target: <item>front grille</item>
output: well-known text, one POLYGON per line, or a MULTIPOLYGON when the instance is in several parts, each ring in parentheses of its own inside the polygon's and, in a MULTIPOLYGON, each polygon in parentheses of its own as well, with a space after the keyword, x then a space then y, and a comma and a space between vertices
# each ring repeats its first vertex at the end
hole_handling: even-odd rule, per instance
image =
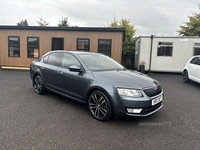
POLYGON ((160 85, 159 84, 155 90, 154 88, 146 89, 144 90, 145 94, 150 97, 153 97, 161 93, 162 91, 162 89, 160 85))
POLYGON ((161 102, 157 104, 156 105, 144 108, 143 109, 140 114, 146 114, 151 112, 159 108, 162 104, 162 102, 161 102))

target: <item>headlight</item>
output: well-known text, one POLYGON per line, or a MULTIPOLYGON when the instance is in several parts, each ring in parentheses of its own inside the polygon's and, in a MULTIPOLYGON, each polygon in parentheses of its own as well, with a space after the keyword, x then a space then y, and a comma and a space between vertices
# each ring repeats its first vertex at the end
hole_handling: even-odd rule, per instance
POLYGON ((142 93, 138 90, 131 89, 127 89, 117 88, 117 90, 119 94, 120 95, 133 97, 138 98, 138 97, 142 97, 142 93))

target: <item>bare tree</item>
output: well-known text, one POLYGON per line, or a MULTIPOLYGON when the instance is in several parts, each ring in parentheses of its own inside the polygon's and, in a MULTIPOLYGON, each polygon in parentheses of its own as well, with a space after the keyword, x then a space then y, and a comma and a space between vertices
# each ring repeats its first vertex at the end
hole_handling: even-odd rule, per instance
POLYGON ((47 27, 45 26, 49 25, 49 21, 48 23, 44 18, 40 17, 38 21, 35 22, 37 22, 39 26, 43 27, 47 27))

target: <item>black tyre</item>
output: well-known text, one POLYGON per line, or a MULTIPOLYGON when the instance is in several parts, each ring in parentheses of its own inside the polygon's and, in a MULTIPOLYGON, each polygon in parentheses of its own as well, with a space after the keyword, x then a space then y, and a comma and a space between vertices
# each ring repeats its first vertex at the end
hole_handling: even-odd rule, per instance
POLYGON ((182 78, 184 82, 188 83, 192 81, 189 79, 188 72, 187 70, 184 70, 182 74, 182 78))
POLYGON ((35 89, 35 92, 38 94, 44 94, 45 93, 45 89, 43 81, 40 75, 36 75, 33 81, 33 85, 35 89))
POLYGON ((88 103, 88 107, 91 114, 94 118, 100 121, 104 121, 109 120, 112 116, 112 111, 111 104, 108 98, 103 92, 99 91, 95 91, 89 96, 88 103))

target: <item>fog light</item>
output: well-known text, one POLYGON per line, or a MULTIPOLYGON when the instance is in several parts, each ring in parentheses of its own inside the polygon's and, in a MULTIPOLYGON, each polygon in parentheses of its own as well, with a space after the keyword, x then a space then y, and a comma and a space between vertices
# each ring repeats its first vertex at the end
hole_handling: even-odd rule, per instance
POLYGON ((141 109, 137 109, 127 108, 127 112, 130 113, 139 113, 143 110, 141 109))

